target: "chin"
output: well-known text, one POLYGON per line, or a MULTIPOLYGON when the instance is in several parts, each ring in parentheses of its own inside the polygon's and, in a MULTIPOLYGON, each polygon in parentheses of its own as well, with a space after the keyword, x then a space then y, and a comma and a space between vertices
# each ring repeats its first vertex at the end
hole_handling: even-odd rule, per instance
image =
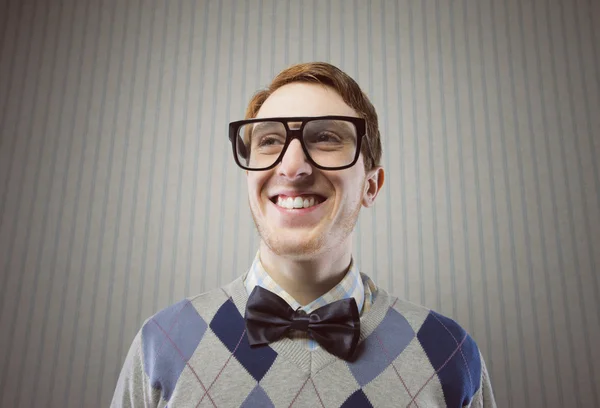
POLYGON ((264 234, 259 230, 262 239, 272 252, 280 256, 298 258, 302 258, 315 255, 324 251, 326 242, 324 238, 324 234, 304 234, 297 234, 297 236, 283 236, 280 231, 273 232, 269 234, 264 234))

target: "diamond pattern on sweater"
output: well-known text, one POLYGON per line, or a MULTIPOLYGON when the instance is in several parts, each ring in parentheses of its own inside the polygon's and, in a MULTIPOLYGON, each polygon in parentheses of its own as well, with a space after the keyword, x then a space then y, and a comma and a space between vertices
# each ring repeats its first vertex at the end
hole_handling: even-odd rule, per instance
POLYGON ((186 366, 174 392, 179 396, 183 396, 188 405, 194 406, 201 400, 200 406, 209 406, 214 407, 213 402, 217 406, 226 406, 231 405, 226 401, 235 401, 236 406, 240 405, 256 385, 256 380, 237 360, 221 341, 211 330, 207 331, 189 362, 189 370, 186 366), (232 378, 236 378, 236 387, 232 388, 231 383, 232 378))
POLYGON ((481 364, 478 349, 473 339, 454 321, 435 312, 431 311, 419 331, 417 336, 432 365, 436 371, 442 386, 446 402, 450 406, 464 406, 470 403, 479 386, 481 373, 481 364))
POLYGON ((273 403, 265 392, 260 385, 257 385, 248 396, 244 402, 242 403, 241 408, 268 407, 274 407, 273 403))
POLYGON ((162 390, 162 399, 169 401, 178 380, 188 361, 206 332, 207 325, 188 300, 183 300, 161 311, 146 322, 142 329, 142 342, 144 361, 144 367, 153 388, 162 390))
POLYGON ((341 406, 341 408, 372 408, 373 406, 365 394, 362 390, 358 390, 350 396, 341 406))
POLYGON ((277 353, 272 348, 267 346, 251 349, 246 332, 245 321, 230 298, 220 307, 210 324, 211 329, 234 356, 255 379, 256 381, 260 381, 269 369, 277 357, 277 353))
POLYGON ((404 317, 394 309, 389 308, 387 313, 384 319, 377 329, 362 342, 358 345, 355 361, 347 363, 351 371, 359 384, 363 386, 367 384, 379 375, 394 360, 395 360, 415 336, 415 333, 410 325, 404 317))
POLYGON ((308 379, 308 373, 302 370, 289 359, 279 354, 276 360, 260 382, 261 386, 267 394, 275 406, 280 407, 289 407, 293 399, 308 379))
POLYGON ((256 386, 256 381, 253 376, 248 373, 237 359, 230 355, 229 359, 222 363, 219 360, 219 364, 223 365, 222 369, 212 382, 206 385, 208 392, 206 396, 196 399, 190 401, 190 406, 195 406, 200 401, 204 402, 210 398, 216 407, 239 407, 253 390, 256 386))
MULTIPOLYGON (((189 363, 197 372, 198 377, 205 387, 209 387, 221 373, 224 367, 232 358, 231 353, 220 340, 211 330, 207 331, 192 357, 190 358, 189 363)), ((251 375, 244 370, 241 370, 244 374, 253 379, 251 375)))
POLYGON ((413 400, 413 396, 417 404, 412 403, 413 407, 424 407, 445 406, 441 387, 429 360, 416 336, 397 359, 391 364, 376 378, 364 387, 363 391, 367 396, 374 406, 388 406, 390 401, 394 401, 395 406, 407 407, 413 400), (440 397, 438 399, 427 399, 440 397))
POLYGON ((346 399, 360 388, 354 376, 351 372, 347 364, 343 361, 338 361, 325 367, 313 376, 315 387, 325 406, 328 407, 339 407, 346 399))

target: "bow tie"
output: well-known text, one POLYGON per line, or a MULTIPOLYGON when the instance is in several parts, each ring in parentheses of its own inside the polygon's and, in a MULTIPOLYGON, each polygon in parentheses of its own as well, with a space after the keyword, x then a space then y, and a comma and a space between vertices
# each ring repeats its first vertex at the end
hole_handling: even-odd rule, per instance
POLYGON ((357 346, 360 335, 360 319, 357 305, 354 298, 339 300, 317 309, 309 314, 301 310, 293 310, 283 298, 257 285, 250 294, 246 309, 245 316, 248 339, 251 346, 265 345, 280 339, 290 330, 298 330, 306 332, 326 350, 330 353, 346 360, 352 356, 357 346))

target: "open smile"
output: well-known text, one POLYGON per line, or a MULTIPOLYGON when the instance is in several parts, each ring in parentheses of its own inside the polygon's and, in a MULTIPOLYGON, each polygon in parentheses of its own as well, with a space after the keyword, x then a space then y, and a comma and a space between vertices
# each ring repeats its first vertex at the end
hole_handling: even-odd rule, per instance
POLYGON ((301 215, 310 213, 322 207, 327 198, 317 194, 302 194, 297 196, 277 195, 270 198, 270 200, 280 213, 288 215, 294 214, 295 215, 301 215))

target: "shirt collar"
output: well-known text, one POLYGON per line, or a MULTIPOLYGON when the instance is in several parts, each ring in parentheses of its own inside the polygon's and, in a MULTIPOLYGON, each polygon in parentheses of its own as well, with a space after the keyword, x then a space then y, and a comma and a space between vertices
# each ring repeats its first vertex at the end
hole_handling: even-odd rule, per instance
POLYGON ((244 280, 244 285, 248 294, 250 294, 256 285, 260 286, 276 294, 282 298, 296 311, 299 307, 307 313, 309 313, 321 307, 333 302, 351 297, 355 299, 358 307, 359 313, 362 313, 363 306, 365 301, 365 289, 361 275, 353 259, 352 260, 348 271, 342 280, 328 292, 311 302, 310 304, 303 306, 299 303, 273 280, 263 267, 260 258, 260 254, 258 251, 254 260, 244 280))

